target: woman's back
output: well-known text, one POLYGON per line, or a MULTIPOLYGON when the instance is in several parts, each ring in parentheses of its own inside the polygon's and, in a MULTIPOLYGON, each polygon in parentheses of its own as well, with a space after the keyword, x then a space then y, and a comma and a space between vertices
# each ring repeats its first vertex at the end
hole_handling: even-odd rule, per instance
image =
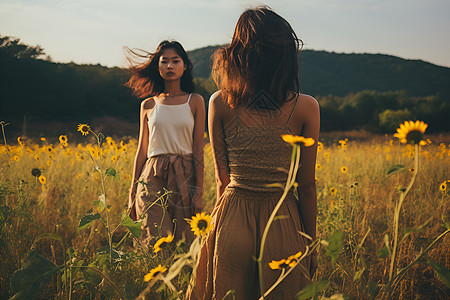
POLYGON ((249 190, 258 191, 271 191, 280 190, 280 186, 286 182, 291 157, 292 147, 281 139, 282 134, 294 134, 289 126, 289 122, 296 105, 297 99, 294 99, 293 108, 287 119, 281 117, 281 111, 263 111, 267 114, 272 115, 258 121, 266 120, 261 125, 256 125, 257 122, 255 112, 246 111, 245 114, 239 113, 239 109, 236 110, 236 131, 232 135, 225 138, 228 155, 228 164, 230 175, 230 187, 238 186, 249 190), (242 122, 250 123, 253 125, 247 125, 242 122), (241 116, 247 119, 242 121, 241 116))

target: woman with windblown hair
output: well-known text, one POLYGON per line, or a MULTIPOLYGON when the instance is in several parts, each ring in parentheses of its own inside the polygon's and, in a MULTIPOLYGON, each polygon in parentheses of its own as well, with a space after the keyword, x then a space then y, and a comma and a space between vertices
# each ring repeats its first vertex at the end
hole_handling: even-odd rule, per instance
MULTIPOLYGON (((203 97, 195 93, 192 75, 192 65, 184 49, 179 42, 162 41, 154 53, 145 54, 146 62, 131 67, 132 75, 127 84, 138 97, 145 98, 141 103, 139 140, 133 169, 132 182, 129 197, 129 206, 130 216, 135 220, 142 218, 143 222, 140 240, 143 245, 151 245, 156 237, 174 237, 176 241, 184 237, 188 243, 195 238, 186 220, 202 210, 204 126, 205 120, 205 111, 203 97)), ((131 54, 139 55, 135 52, 130 50, 131 54)))
MULTIPOLYGON (((213 76, 220 90, 211 96, 209 108, 209 129, 215 165, 217 188, 217 202, 212 213, 213 229, 203 239, 193 286, 188 290, 187 299, 223 299, 230 290, 234 290, 235 299, 249 300, 261 297, 258 265, 256 259, 259 255, 262 234, 270 216, 283 192, 281 187, 286 183, 291 158, 292 146, 283 141, 281 136, 287 134, 307 137, 317 141, 319 133, 319 105, 313 97, 299 93, 298 72, 298 57, 301 42, 287 21, 267 7, 246 10, 240 17, 230 45, 217 50, 214 56, 213 76)), ((300 231, 316 239, 317 203, 315 185, 315 167, 317 143, 309 147, 301 147, 300 166, 296 176, 298 200, 293 190, 289 191, 278 213, 279 218, 273 222, 268 232, 262 263, 262 272, 264 291, 273 285, 281 273, 283 259, 297 260, 310 242, 300 231)), ((291 299, 309 283, 318 263, 315 254, 305 256, 292 271, 265 299, 291 299)))

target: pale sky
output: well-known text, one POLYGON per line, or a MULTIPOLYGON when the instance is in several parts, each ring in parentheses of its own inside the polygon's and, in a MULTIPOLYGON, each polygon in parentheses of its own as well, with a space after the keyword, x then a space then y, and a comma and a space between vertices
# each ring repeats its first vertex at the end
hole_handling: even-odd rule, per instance
POLYGON ((408 59, 419 59, 450 68, 450 0, 272 0, 260 1, 238 0, 57 0, 0 0, 0 34, 19 38, 25 43, 31 45, 40 45, 54 61, 96 64, 125 67, 127 64, 122 50, 123 46, 154 51, 159 42, 165 39, 175 39, 182 43, 187 51, 211 45, 225 44, 230 41, 236 23, 240 15, 246 8, 260 4, 268 5, 288 21, 305 44, 304 49, 332 51, 342 53, 379 53, 393 55, 408 59))

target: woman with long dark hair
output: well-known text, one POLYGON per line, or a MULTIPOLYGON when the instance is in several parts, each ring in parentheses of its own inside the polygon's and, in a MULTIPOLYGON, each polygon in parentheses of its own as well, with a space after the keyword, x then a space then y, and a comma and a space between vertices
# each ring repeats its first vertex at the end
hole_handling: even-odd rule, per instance
POLYGON ((129 49, 131 54, 146 59, 145 63, 131 65, 132 76, 127 84, 139 98, 146 98, 141 102, 139 140, 134 165, 129 200, 130 216, 135 220, 143 218, 143 231, 140 239, 143 245, 149 245, 158 237, 174 236, 175 240, 185 238, 189 243, 194 237, 186 220, 202 210, 203 172, 203 158, 205 111, 203 97, 195 93, 192 73, 192 64, 181 44, 175 41, 162 41, 155 52, 142 55, 129 49))
MULTIPOLYGON (((320 121, 318 103, 313 97, 299 93, 298 69, 298 56, 302 43, 287 21, 266 6, 247 10, 240 16, 230 45, 217 50, 214 56, 213 76, 220 90, 211 96, 209 108, 209 129, 215 165, 217 188, 217 202, 212 213, 213 228, 203 240, 193 288, 188 293, 189 299, 223 299, 230 290, 234 290, 236 299, 258 299, 261 295, 257 260, 264 229, 272 212, 283 192, 280 186, 286 183, 292 151, 292 146, 283 141, 281 136, 285 134, 298 135, 318 140, 320 121)), ((262 276, 265 289, 272 287, 282 271, 270 267, 269 262, 290 258, 298 259, 310 242, 300 231, 316 239, 317 203, 315 185, 315 167, 317 143, 309 147, 301 147, 300 166, 296 176, 298 200, 293 190, 289 192, 277 214, 282 217, 273 222, 268 232, 262 264, 262 276)), ((309 283, 317 265, 317 256, 307 255, 265 299, 291 299, 309 283)))

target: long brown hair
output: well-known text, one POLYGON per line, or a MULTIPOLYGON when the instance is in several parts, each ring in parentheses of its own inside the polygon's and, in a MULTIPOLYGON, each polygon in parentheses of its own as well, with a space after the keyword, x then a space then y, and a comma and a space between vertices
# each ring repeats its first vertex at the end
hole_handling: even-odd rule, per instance
POLYGON ((237 23, 232 40, 229 46, 220 48, 215 52, 213 61, 212 75, 217 85, 222 91, 222 97, 232 108, 241 105, 251 106, 255 108, 278 109, 287 99, 289 91, 298 92, 299 88, 298 74, 299 68, 298 55, 303 44, 287 21, 269 8, 265 6, 260 6, 253 9, 249 9, 243 12, 237 23), (263 101, 269 99, 270 101, 263 101))
POLYGON ((124 48, 128 53, 127 58, 130 63, 130 70, 132 74, 126 85, 132 89, 133 94, 141 98, 157 95, 165 91, 164 80, 160 75, 158 67, 159 59, 165 49, 174 49, 184 62, 186 69, 183 74, 180 81, 180 86, 183 91, 189 93, 194 92, 195 86, 193 82, 192 70, 193 66, 186 52, 180 43, 175 41, 162 41, 159 45, 154 53, 150 53, 140 49, 134 50, 124 47, 124 48), (133 57, 149 59, 143 63, 137 63, 131 58, 133 57))

